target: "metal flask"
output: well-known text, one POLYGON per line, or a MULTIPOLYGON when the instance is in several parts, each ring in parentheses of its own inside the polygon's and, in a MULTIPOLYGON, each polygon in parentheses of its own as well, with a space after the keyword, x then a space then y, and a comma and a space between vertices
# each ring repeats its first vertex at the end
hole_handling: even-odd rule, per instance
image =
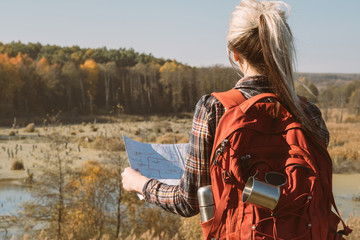
POLYGON ((197 192, 198 200, 199 204, 199 208, 201 217, 201 222, 203 223, 211 219, 214 215, 214 205, 213 196, 211 188, 211 185, 207 185, 207 186, 200 187, 197 192))
POLYGON ((247 202, 259 206, 264 207, 271 210, 274 210, 279 200, 280 196, 280 190, 278 186, 275 186, 271 184, 259 181, 253 177, 250 177, 247 182, 243 191, 242 200, 245 204, 247 202))

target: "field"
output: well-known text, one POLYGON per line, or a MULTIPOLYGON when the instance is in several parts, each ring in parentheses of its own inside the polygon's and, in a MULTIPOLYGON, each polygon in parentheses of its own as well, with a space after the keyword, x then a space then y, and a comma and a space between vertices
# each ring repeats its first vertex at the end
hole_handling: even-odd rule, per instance
MULTIPOLYGON (((122 137, 123 134, 137 141, 156 143, 177 143, 188 142, 191 126, 191 115, 184 115, 180 117, 158 116, 123 116, 117 119, 109 119, 109 123, 85 122, 75 125, 68 125, 56 124, 17 126, 0 129, 0 180, 16 180, 21 184, 30 184, 41 180, 43 161, 50 152, 56 153, 60 148, 52 148, 48 146, 56 139, 62 139, 62 149, 71 155, 69 162, 71 170, 83 170, 89 161, 99 162, 105 165, 108 164, 108 153, 115 153, 123 161, 122 168, 128 165, 122 137)), ((181 219, 172 215, 168 215, 146 206, 133 195, 123 195, 122 202, 135 214, 148 214, 147 219, 140 223, 135 223, 136 219, 131 222, 122 222, 128 227, 120 239, 153 239, 171 236, 175 239, 201 239, 201 231, 198 223, 200 218, 181 219), (176 222, 180 229, 171 228, 160 231, 153 218, 160 222, 176 222), (129 230, 130 225, 141 229, 142 237, 129 230)), ((334 110, 327 123, 331 136, 329 150, 334 161, 334 172, 341 173, 360 172, 359 157, 360 138, 357 136, 360 131, 360 122, 336 123, 337 110, 334 110)), ((0 234, 5 222, 9 228, 11 223, 15 224, 19 219, 2 218, 0 225, 0 234)), ((347 221, 351 223, 352 227, 359 226, 359 217, 351 216, 347 221)), ((40 236, 40 231, 33 232, 29 230, 23 234, 40 236)), ((350 239, 357 239, 360 229, 355 229, 356 231, 350 239)))
POLYGON ((343 122, 339 123, 340 109, 331 109, 328 114, 328 119, 326 122, 328 129, 330 133, 330 141, 328 149, 331 156, 333 160, 334 172, 341 173, 360 172, 360 129, 360 121, 359 117, 354 117, 353 115, 346 113, 343 114, 343 122))
POLYGON ((74 168, 80 166, 84 161, 89 160, 102 161, 101 155, 105 151, 120 151, 125 155, 122 136, 125 135, 135 140, 146 142, 168 143, 183 142, 187 142, 188 140, 191 127, 191 118, 181 119, 155 116, 147 119, 143 117, 124 117, 117 123, 102 123, 90 122, 77 125, 35 126, 30 132, 27 127, 7 128, 0 129, 0 160, 0 179, 13 179, 25 177, 28 172, 36 172, 40 161, 39 157, 47 150, 52 137, 59 134, 68 144, 69 149, 71 149, 75 156, 72 163, 74 168), (27 171, 11 171, 11 165, 17 161, 23 163, 24 167, 27 171))

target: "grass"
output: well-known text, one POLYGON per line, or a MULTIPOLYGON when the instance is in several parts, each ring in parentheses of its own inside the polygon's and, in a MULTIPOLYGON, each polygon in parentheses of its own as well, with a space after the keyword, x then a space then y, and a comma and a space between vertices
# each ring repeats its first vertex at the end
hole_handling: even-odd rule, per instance
POLYGON ((328 127, 330 134, 330 141, 328 149, 331 156, 333 160, 334 168, 334 172, 339 173, 360 172, 360 151, 359 153, 360 139, 357 133, 360 133, 360 123, 328 123, 328 127))
POLYGON ((356 240, 360 239, 360 216, 358 215, 350 215, 348 219, 347 218, 346 223, 353 231, 350 235, 346 237, 346 240, 356 240))
POLYGON ((120 151, 125 151, 125 146, 122 138, 116 137, 111 137, 97 136, 95 137, 80 137, 78 141, 79 145, 85 148, 88 148, 96 150, 120 151))
MULTIPOLYGON (((328 149, 333 161, 334 173, 343 173, 360 172, 360 153, 359 149, 360 143, 360 139, 359 135, 360 131, 360 116, 355 116, 345 110, 343 112, 343 122, 339 122, 341 111, 342 110, 334 108, 332 109, 328 109, 327 114, 328 117, 326 121, 327 126, 330 133, 330 141, 328 149)), ((322 111, 323 113, 326 111, 322 111)))
POLYGON ((185 143, 189 142, 189 138, 186 136, 182 134, 167 133, 167 134, 162 135, 156 138, 156 143, 163 144, 170 144, 181 143, 185 143))
POLYGON ((11 168, 9 169, 14 170, 24 170, 24 165, 22 161, 22 160, 15 159, 13 163, 11 164, 11 168))
POLYGON ((35 132, 35 124, 33 123, 29 123, 24 129, 23 131, 29 133, 35 132))

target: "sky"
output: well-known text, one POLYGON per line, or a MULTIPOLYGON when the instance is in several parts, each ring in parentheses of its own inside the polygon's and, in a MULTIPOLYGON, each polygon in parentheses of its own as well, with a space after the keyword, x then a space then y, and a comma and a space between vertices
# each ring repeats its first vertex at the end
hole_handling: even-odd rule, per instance
MULTIPOLYGON (((174 59, 185 64, 196 67, 218 65, 230 66, 227 55, 226 39, 231 13, 240 0, 92 0, 0 0, 0 42, 7 43, 14 41, 29 42, 39 42, 43 44, 55 44, 61 46, 70 46, 77 45, 83 48, 94 48, 105 47, 109 49, 128 48, 134 48, 137 52, 150 54, 167 59, 174 59)), ((360 13, 360 0, 285 0, 291 7, 291 14, 288 21, 294 35, 297 52, 297 71, 302 72, 337 73, 360 73, 360 13)))

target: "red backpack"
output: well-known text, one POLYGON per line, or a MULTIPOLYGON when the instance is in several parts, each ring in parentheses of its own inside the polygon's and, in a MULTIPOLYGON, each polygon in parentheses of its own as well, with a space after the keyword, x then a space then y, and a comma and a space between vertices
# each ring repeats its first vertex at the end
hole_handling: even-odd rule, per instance
POLYGON ((226 92, 212 94, 222 103, 226 110, 219 123, 217 128, 211 156, 211 164, 210 168, 213 197, 215 205, 214 217, 207 222, 201 223, 205 239, 281 239, 285 240, 306 239, 316 239, 327 240, 340 239, 351 232, 340 217, 335 204, 332 189, 332 166, 331 159, 324 144, 306 136, 306 132, 301 124, 279 103, 265 102, 259 101, 266 98, 272 98, 280 102, 279 96, 269 93, 260 94, 247 100, 243 96, 240 91, 233 89, 226 92), (248 180, 255 180, 266 184, 267 178, 271 174, 282 177, 284 181, 276 187, 281 194, 273 211, 266 207, 246 202, 243 198, 243 191, 248 180), (337 226, 341 219, 344 230, 337 232, 337 226), (333 206, 338 214, 331 211, 333 206))

